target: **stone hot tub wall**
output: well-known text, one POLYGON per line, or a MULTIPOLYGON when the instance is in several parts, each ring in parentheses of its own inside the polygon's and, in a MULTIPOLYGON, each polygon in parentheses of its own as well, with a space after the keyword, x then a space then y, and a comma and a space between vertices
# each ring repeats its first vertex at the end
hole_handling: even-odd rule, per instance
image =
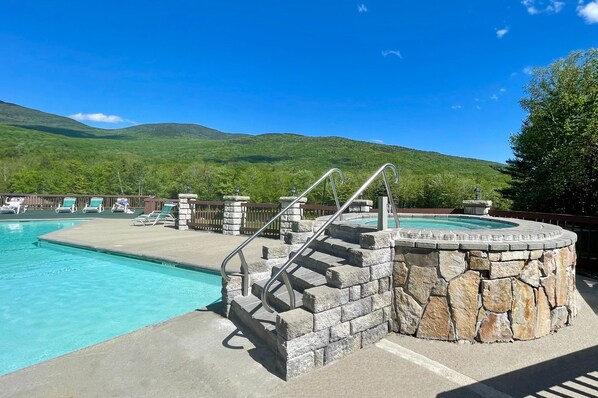
POLYGON ((535 250, 508 250, 502 251, 480 250, 464 250, 460 247, 456 250, 447 250, 418 248, 396 241, 393 269, 393 331, 422 338, 452 341, 463 340, 489 343, 502 341, 527 340, 541 337, 569 323, 576 314, 575 279, 575 268, 576 258, 574 240, 561 241, 562 247, 546 248, 535 250))

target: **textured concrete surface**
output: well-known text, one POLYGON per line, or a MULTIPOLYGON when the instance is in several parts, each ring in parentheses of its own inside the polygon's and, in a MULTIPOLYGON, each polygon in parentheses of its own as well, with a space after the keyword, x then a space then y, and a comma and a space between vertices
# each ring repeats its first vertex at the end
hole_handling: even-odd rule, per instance
MULTIPOLYGON (((264 345, 217 314, 218 308, 203 309, 19 371, 0 377, 0 397, 191 397, 210 396, 233 397, 273 396, 288 397, 336 397, 359 396, 426 397, 524 396, 528 394, 550 396, 542 391, 561 396, 598 396, 598 308, 594 307, 598 293, 598 281, 581 276, 577 279, 579 313, 573 325, 541 339, 531 341, 499 344, 460 344, 418 339, 390 334, 380 342, 323 368, 287 382, 279 378, 275 372, 273 355, 264 345)), ((173 262, 181 260, 192 265, 217 268, 226 254, 243 239, 191 231, 178 231, 165 227, 134 227, 116 220, 97 220, 52 234, 52 239, 134 254, 154 255, 173 262)))

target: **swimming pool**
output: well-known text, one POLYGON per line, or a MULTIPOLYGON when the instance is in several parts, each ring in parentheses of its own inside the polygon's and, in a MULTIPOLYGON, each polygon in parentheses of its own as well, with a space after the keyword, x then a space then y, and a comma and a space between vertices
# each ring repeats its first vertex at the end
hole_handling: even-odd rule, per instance
POLYGON ((53 221, 49 222, 0 222, 0 348, 0 375, 80 349, 205 306, 220 299, 221 282, 219 275, 188 270, 166 265, 47 243, 38 243, 37 236, 59 229, 75 225, 77 221, 53 221))

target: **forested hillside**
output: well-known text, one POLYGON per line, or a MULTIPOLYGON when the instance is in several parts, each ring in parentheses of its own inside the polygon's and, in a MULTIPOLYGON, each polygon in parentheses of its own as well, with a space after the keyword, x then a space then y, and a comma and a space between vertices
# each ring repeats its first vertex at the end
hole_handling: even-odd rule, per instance
MULTIPOLYGON (((507 185, 508 177, 496 171, 503 165, 491 162, 456 157, 392 146, 357 141, 336 137, 308 137, 290 134, 268 134, 256 136, 223 133, 203 126, 184 124, 140 125, 125 129, 111 130, 93 128, 73 120, 6 103, 0 103, 0 192, 75 194, 151 194, 162 197, 174 197, 188 187, 202 199, 214 199, 234 192, 236 186, 254 201, 276 201, 279 196, 288 195, 293 184, 300 190, 306 187, 330 167, 340 167, 346 174, 346 183, 338 188, 344 200, 384 162, 393 162, 400 170, 400 182, 394 189, 403 207, 433 207, 458 206, 463 198, 472 198, 474 186, 481 187, 483 198, 492 199, 501 208, 509 207, 496 191, 507 185)), ((370 189, 366 195, 374 199, 382 183, 370 189)))

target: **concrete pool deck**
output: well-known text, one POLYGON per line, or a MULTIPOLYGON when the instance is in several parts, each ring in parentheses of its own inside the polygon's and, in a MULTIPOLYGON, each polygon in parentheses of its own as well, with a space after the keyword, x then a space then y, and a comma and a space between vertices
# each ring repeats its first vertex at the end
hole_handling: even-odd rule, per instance
MULTIPOLYGON (((579 275, 577 279, 579 312, 574 324, 542 339, 499 344, 459 344, 419 339, 391 334, 378 343, 323 368, 287 382, 283 381, 273 372, 274 360, 272 353, 262 344, 250 340, 230 322, 216 313, 218 308, 203 309, 19 371, 0 377, 0 397, 114 397, 281 396, 395 396, 399 397, 548 396, 598 396, 598 281, 579 275)), ((53 233, 48 237, 55 241, 138 256, 156 257, 162 260, 218 270, 223 257, 246 238, 160 227, 133 227, 129 220, 98 220, 53 233)), ((261 239, 246 252, 249 261, 260 256, 262 242, 274 242, 261 239)))

